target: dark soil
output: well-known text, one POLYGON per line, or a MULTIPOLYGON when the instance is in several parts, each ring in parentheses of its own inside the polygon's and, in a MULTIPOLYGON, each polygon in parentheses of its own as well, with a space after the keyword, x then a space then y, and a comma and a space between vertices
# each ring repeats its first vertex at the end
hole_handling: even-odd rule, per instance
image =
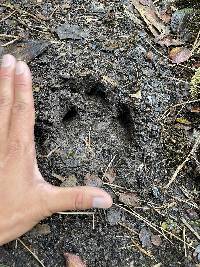
MULTIPOLYGON (((62 183, 57 177, 75 175, 78 185, 83 185, 86 174, 94 174, 102 178, 109 163, 115 157, 112 166, 117 174, 112 186, 103 184, 104 189, 111 193, 116 204, 120 204, 122 208, 115 205, 108 211, 96 210, 95 217, 95 229, 92 228, 92 215, 55 215, 41 223, 49 224, 51 232, 47 235, 38 235, 31 232, 23 236, 22 240, 38 257, 48 267, 65 266, 64 252, 70 252, 76 254, 86 261, 88 266, 113 267, 153 266, 159 262, 166 267, 184 266, 189 267, 197 266, 198 260, 192 248, 187 248, 187 257, 185 257, 184 244, 167 235, 171 243, 145 223, 123 209, 132 209, 119 201, 119 193, 132 191, 136 193, 141 205, 133 209, 156 226, 167 225, 167 230, 183 239, 183 225, 181 218, 185 218, 194 228, 196 232, 200 232, 199 208, 199 180, 198 159, 192 159, 188 162, 167 191, 163 190, 178 166, 183 162, 192 148, 199 132, 199 114, 191 112, 192 107, 199 106, 198 102, 190 103, 176 107, 172 105, 191 100, 189 92, 189 82, 194 72, 192 68, 195 58, 184 64, 176 66, 171 64, 167 56, 167 49, 156 44, 151 34, 137 12, 133 10, 128 1, 68 1, 69 9, 64 1, 42 1, 40 5, 32 1, 10 1, 12 5, 22 9, 0 24, 1 33, 20 36, 27 40, 43 40, 48 45, 47 49, 28 64, 33 74, 34 93, 36 110, 36 122, 35 131, 38 161, 41 172, 46 180, 58 186, 62 183), (60 40, 55 30, 58 26, 67 22, 81 26, 87 34, 85 38, 60 40), (149 231, 149 235, 160 235, 162 242, 157 246, 151 243, 146 245, 136 236, 127 227, 138 233, 145 228, 149 231), (188 126, 175 123, 177 117, 185 118, 192 123, 188 126), (126 8, 138 19, 134 22, 126 13, 126 8), (141 90, 141 98, 130 96, 141 90), (28 12, 39 18, 38 20, 22 11, 28 12), (91 136, 90 146, 86 141, 91 136), (133 245, 132 239, 140 246, 133 245), (144 255, 149 251, 152 256, 144 255), (153 57, 149 59, 149 51, 153 57), (50 20, 43 20, 50 16, 50 20), (165 113, 170 106, 169 112, 165 113)), ((30 253, 19 243, 12 242, 0 248, 0 262, 14 267, 29 266, 40 266, 30 253)), ((196 248, 200 241, 186 228, 186 241, 196 248)), ((12 12, 12 8, 1 6, 2 18, 12 12)), ((108 182, 105 177, 103 182, 108 182)))

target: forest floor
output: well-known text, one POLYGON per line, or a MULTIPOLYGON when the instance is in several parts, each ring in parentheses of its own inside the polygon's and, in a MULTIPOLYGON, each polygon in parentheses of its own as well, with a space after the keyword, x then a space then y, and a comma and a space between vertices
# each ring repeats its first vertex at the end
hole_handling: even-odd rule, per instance
MULTIPOLYGON (((177 53, 170 59, 169 52, 174 46, 170 43, 168 47, 159 42, 160 34, 157 27, 164 25, 171 32, 176 26, 170 22, 177 7, 172 1, 155 1, 159 11, 164 14, 158 25, 150 25, 138 10, 144 5, 151 9, 153 4, 148 0, 132 1, 125 0, 113 1, 16 1, 0 1, 0 29, 1 53, 8 51, 29 63, 33 76, 33 86, 36 110, 35 134, 39 167, 44 178, 52 184, 62 186, 89 185, 100 186, 112 195, 114 202, 113 207, 107 210, 91 210, 84 213, 56 214, 42 222, 31 231, 19 239, 24 243, 14 241, 0 248, 0 263, 10 267, 34 266, 57 267, 66 266, 64 253, 72 253, 81 257, 88 267, 175 267, 179 266, 194 267, 200 266, 200 215, 199 211, 200 169, 199 145, 200 141, 200 100, 191 97, 190 82, 200 64, 194 45, 196 39, 184 39, 180 32, 174 32, 175 40, 179 37, 183 39, 181 47, 192 50, 192 55, 178 64, 171 62, 177 59, 177 53)), ((167 36, 163 42, 172 41, 167 36)), ((182 23, 174 19, 175 23, 182 23)))

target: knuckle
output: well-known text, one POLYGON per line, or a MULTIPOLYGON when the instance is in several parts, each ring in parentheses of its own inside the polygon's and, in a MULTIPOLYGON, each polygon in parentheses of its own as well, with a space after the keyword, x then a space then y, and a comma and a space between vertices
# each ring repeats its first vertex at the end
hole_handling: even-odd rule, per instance
POLYGON ((78 192, 75 198, 75 205, 74 206, 75 210, 82 210, 84 205, 84 196, 83 192, 79 191, 81 192, 78 192))
POLYGON ((8 149, 7 147, 8 155, 12 156, 13 154, 13 156, 18 155, 22 153, 27 155, 32 154, 30 155, 34 154, 34 145, 33 147, 32 142, 30 142, 23 140, 23 142, 21 141, 15 140, 8 142, 8 149))
POLYGON ((10 155, 14 155, 19 154, 19 152, 23 150, 21 142, 17 141, 11 141, 13 142, 9 142, 8 147, 8 154, 10 155))
POLYGON ((8 98, 10 97, 5 96, 1 96, 0 99, 0 109, 9 108, 12 106, 12 103, 10 99, 8 98))
POLYGON ((15 83, 15 86, 16 90, 23 90, 27 88, 27 83, 24 81, 19 81, 15 83))
POLYGON ((23 112, 28 110, 29 109, 29 105, 26 103, 22 101, 18 101, 14 103, 13 108, 14 113, 15 111, 18 112, 23 112))
POLYGON ((3 80, 8 80, 8 81, 12 80, 12 74, 7 71, 6 72, 4 71, 0 71, 0 79, 3 80))

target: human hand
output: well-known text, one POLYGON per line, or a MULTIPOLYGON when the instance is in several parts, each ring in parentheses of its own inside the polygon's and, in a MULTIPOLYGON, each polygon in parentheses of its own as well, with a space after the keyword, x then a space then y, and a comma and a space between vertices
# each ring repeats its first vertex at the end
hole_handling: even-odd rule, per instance
POLYGON ((100 189, 91 187, 85 187, 63 188, 52 186, 44 180, 38 168, 35 151, 34 138, 34 127, 35 115, 32 88, 31 74, 27 65, 22 61, 17 62, 13 56, 9 55, 5 55, 2 60, 2 65, 0 69, 0 246, 20 236, 29 230, 43 219, 58 211, 94 208, 109 208, 112 204, 112 199, 107 193, 100 189))

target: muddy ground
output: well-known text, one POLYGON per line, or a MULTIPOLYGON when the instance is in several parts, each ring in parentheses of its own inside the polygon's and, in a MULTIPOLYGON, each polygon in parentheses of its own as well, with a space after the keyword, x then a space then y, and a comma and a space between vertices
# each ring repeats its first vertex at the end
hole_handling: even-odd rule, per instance
MULTIPOLYGON (((80 256, 90 267, 128 267, 154 266, 175 267, 179 266, 196 267, 200 257, 195 250, 200 242, 182 221, 188 222, 198 235, 200 231, 199 202, 199 173, 198 152, 188 161, 167 190, 163 190, 179 165, 184 161, 194 145, 199 135, 199 113, 191 112, 192 108, 199 107, 199 101, 173 107, 178 103, 191 101, 189 82, 194 74, 193 64, 197 61, 196 55, 184 64, 173 65, 168 58, 168 48, 158 45, 137 11, 132 6, 130 1, 37 1, 10 1, 10 7, 7 0, 0 4, 1 18, 12 15, 0 23, 0 32, 12 36, 20 36, 21 39, 43 41, 46 47, 29 65, 33 74, 33 84, 36 112, 36 122, 35 131, 38 161, 41 172, 46 180, 55 185, 61 185, 66 176, 69 184, 85 185, 85 176, 95 175, 94 184, 98 177, 103 180, 102 187, 112 195, 115 203, 108 211, 95 210, 94 227, 91 215, 55 215, 40 223, 49 228, 47 232, 35 229, 25 235, 21 239, 46 267, 65 266, 64 252, 70 252, 80 256), (66 23, 79 25, 84 31, 62 40, 58 36, 57 26, 66 23), (120 194, 133 192, 138 204, 130 206, 120 198, 120 194), (190 123, 177 123, 176 118, 185 118, 190 123), (111 173, 112 182, 104 175, 107 168, 111 173), (184 239, 187 243, 184 250, 184 239)), ((0 263, 15 267, 30 266, 41 266, 25 247, 15 241, 0 248, 0 263)))

